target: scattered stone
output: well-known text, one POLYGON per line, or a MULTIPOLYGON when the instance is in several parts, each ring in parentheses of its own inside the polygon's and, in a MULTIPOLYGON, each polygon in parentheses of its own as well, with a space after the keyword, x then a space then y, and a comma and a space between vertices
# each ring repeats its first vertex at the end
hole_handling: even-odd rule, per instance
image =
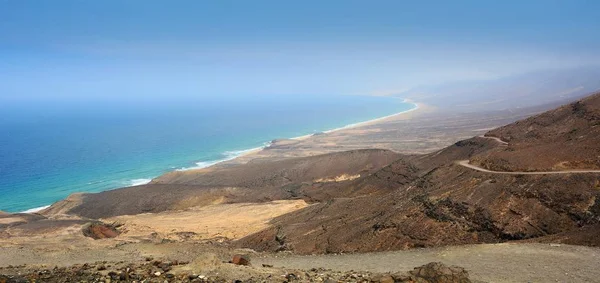
POLYGON ((135 263, 113 263, 114 267, 110 268, 107 262, 97 262, 93 265, 87 264, 78 264, 67 267, 42 268, 8 267, 0 268, 0 283, 17 282, 102 282, 106 283, 123 282, 204 282, 233 282, 242 280, 237 282, 357 282, 384 283, 401 282, 424 283, 465 283, 470 282, 466 271, 459 267, 447 267, 440 263, 433 263, 417 268, 410 273, 392 274, 383 274, 352 271, 344 272, 321 268, 308 270, 277 269, 271 271, 282 271, 276 275, 273 273, 256 275, 249 278, 229 277, 234 274, 221 274, 217 273, 210 276, 196 274, 163 272, 160 268, 167 266, 172 267, 175 261, 160 261, 155 264, 149 262, 135 263), (107 267, 110 272, 106 273, 97 271, 102 266, 107 267), (22 277, 7 274, 21 274, 22 277))
POLYGON ((263 267, 268 268, 272 268, 273 266, 274 265, 266 264, 262 264, 263 267))

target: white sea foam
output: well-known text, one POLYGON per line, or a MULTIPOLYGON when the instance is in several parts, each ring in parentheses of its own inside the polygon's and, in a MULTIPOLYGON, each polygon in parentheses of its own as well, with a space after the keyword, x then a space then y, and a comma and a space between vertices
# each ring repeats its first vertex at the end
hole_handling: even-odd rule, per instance
POLYGON ((19 213, 35 213, 45 209, 51 206, 49 205, 45 206, 29 209, 21 212, 19 213))
POLYGON ((271 142, 268 142, 263 145, 264 146, 244 150, 232 151, 226 151, 222 154, 224 154, 225 158, 217 160, 207 161, 200 161, 196 163, 196 166, 190 167, 185 167, 175 171, 184 171, 200 169, 206 168, 223 162, 229 161, 244 155, 257 151, 259 151, 271 145, 271 142))
MULTIPOLYGON (((266 142, 263 146, 249 149, 245 150, 233 151, 228 151, 224 152, 225 158, 217 160, 207 161, 201 161, 196 163, 196 166, 192 167, 186 167, 175 170, 178 171, 185 171, 205 168, 224 162, 229 161, 241 156, 257 151, 261 150, 270 146, 272 142, 266 142)), ((344 129, 352 128, 375 122, 389 118, 398 115, 413 111, 418 109, 418 104, 413 103, 414 107, 410 109, 390 115, 366 121, 347 125, 342 127, 330 130, 324 131, 321 133, 329 133, 337 131, 344 129)), ((314 135, 314 134, 309 134, 291 138, 291 139, 298 140, 304 139, 314 135)), ((404 100, 405 103, 411 103, 410 101, 404 100)))
POLYGON ((151 179, 134 179, 130 181, 129 185, 132 186, 138 186, 147 184, 151 182, 153 180, 151 179))

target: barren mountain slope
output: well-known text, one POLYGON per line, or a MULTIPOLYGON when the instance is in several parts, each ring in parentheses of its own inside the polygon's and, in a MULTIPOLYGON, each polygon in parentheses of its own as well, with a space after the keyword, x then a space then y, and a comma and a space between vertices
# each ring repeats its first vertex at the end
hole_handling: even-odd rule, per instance
POLYGON ((473 164, 479 164, 486 169, 508 171, 532 171, 578 169, 600 169, 600 117, 600 93, 591 96, 570 104, 488 132, 486 136, 497 137, 509 143, 508 147, 479 156, 471 160, 473 164))
POLYGON ((43 212, 45 215, 70 214, 92 218, 103 218, 121 215, 129 215, 150 212, 155 212, 221 203, 246 202, 259 202, 283 199, 299 198, 295 191, 296 189, 310 184, 333 183, 337 181, 357 178, 374 172, 398 159, 400 155, 391 151, 375 150, 358 150, 283 160, 269 163, 251 163, 224 168, 215 168, 168 173, 147 185, 125 188, 98 193, 77 195, 55 204, 43 212))
POLYGON ((153 180, 153 184, 179 184, 212 186, 216 185, 223 186, 259 187, 281 186, 290 183, 312 182, 319 179, 324 179, 344 175, 369 174, 398 159, 399 155, 391 151, 375 149, 365 149, 336 153, 267 162, 251 162, 238 166, 234 166, 227 168, 211 168, 196 170, 170 172, 153 180))
MULTIPOLYGON (((574 244, 599 245, 600 239, 593 233, 585 232, 596 229, 600 219, 600 173, 542 175, 505 175, 481 172, 455 164, 457 160, 480 160, 495 153, 504 151, 507 147, 492 139, 472 138, 431 154, 419 156, 406 156, 375 173, 352 181, 336 184, 342 191, 361 192, 344 197, 340 196, 275 219, 272 227, 238 241, 237 245, 263 250, 292 250, 299 253, 332 252, 375 251, 456 244, 501 242, 510 240, 537 239, 547 241, 551 235, 562 235, 552 240, 574 244)), ((593 156, 600 148, 597 135, 591 134, 579 136, 578 143, 565 143, 557 150, 569 152, 578 151, 579 156, 593 156)), ((530 124, 544 124, 550 127, 563 127, 554 124, 579 119, 578 112, 564 113, 563 107, 526 120, 530 124)), ((591 112, 598 95, 571 105, 585 105, 585 113, 591 112)), ((559 144, 561 139, 537 139, 539 149, 546 142, 559 144)), ((501 129, 510 129, 525 122, 518 122, 501 129)), ((535 145, 534 141, 522 138, 530 144, 535 145)))

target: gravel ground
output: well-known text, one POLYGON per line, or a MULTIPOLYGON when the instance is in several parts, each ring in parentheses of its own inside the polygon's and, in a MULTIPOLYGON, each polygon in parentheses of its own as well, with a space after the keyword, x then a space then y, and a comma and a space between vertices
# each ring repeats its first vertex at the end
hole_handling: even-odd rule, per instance
POLYGON ((340 271, 358 270, 381 273, 390 272, 405 272, 411 270, 416 266, 438 261, 450 265, 455 265, 463 267, 469 272, 471 279, 489 282, 598 282, 600 275, 600 249, 580 246, 513 243, 509 244, 475 245, 456 246, 441 248, 358 254, 304 256, 279 254, 262 256, 252 261, 257 264, 268 264, 277 267, 282 267, 296 269, 307 269, 318 267, 340 271))

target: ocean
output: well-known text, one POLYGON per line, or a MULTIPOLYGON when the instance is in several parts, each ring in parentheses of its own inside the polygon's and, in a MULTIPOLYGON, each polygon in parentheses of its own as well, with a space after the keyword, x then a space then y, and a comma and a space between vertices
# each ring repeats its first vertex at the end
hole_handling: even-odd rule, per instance
POLYGON ((43 107, 28 107, 4 109, 0 113, 0 210, 11 212, 20 212, 47 206, 75 192, 98 192, 122 187, 145 184, 153 178, 170 171, 206 167, 224 160, 232 159, 248 150, 266 146, 272 139, 296 137, 331 130, 409 110, 416 106, 399 98, 390 97, 325 95, 284 97, 265 96, 256 98, 199 100, 186 102, 142 103, 122 102, 62 106, 49 104, 43 107))

